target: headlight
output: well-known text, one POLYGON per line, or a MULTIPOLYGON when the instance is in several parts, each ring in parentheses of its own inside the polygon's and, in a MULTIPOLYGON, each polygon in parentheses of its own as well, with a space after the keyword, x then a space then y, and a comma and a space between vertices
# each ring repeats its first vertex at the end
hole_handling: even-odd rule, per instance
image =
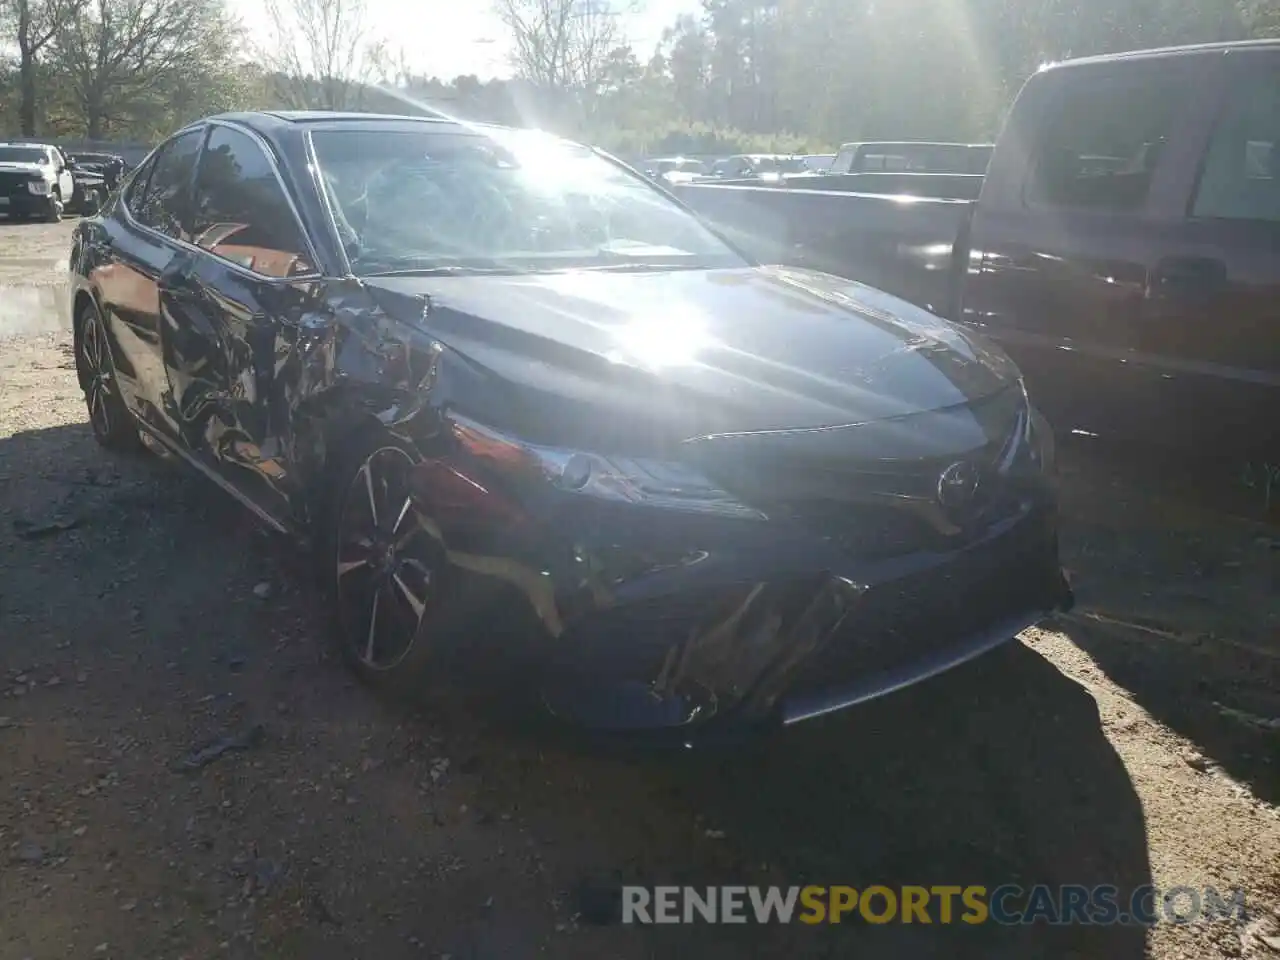
POLYGON ((1005 457, 1000 468, 1002 472, 1010 469, 1023 472, 1032 471, 1044 474, 1052 474, 1055 468, 1055 443, 1051 426, 1033 405, 1024 384, 1020 382, 1023 406, 1019 419, 1019 428, 1015 439, 1011 440, 1006 449, 1005 457))
POLYGON ((48 181, 42 179, 38 180, 33 179, 28 181, 27 186, 29 192, 35 195, 44 196, 50 194, 51 186, 48 181))
POLYGON ((765 514, 740 502, 693 468, 677 462, 601 454, 530 444, 461 416, 453 415, 453 434, 465 450, 497 470, 535 482, 545 483, 565 493, 590 497, 600 500, 745 519, 766 520, 765 514))

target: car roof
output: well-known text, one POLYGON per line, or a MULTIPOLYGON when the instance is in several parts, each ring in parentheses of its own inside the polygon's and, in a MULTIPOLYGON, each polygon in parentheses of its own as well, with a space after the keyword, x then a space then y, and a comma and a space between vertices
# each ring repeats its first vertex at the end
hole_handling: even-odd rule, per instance
POLYGON ((472 128, 498 130, 508 129, 499 125, 486 123, 474 123, 451 118, 335 111, 255 111, 219 114, 206 119, 246 127, 267 139, 304 130, 329 130, 340 129, 361 132, 379 132, 433 130, 444 132, 461 132, 472 128))
POLYGON ((1177 58, 1192 56, 1227 54, 1234 52, 1250 52, 1272 50, 1280 50, 1280 39, 1272 39, 1207 43, 1136 50, 1072 59, 1045 65, 1041 70, 1055 70, 1073 67, 1151 59, 1177 58))
POLYGON ((48 149, 53 147, 53 144, 26 142, 18 142, 0 141, 0 147, 28 147, 38 149, 48 149))

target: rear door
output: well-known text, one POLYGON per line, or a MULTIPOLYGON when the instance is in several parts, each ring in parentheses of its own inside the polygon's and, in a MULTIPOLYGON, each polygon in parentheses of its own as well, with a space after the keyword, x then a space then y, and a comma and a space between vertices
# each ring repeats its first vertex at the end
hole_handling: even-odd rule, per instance
POLYGON ((287 512, 292 486, 284 442, 291 429, 292 396, 287 395, 279 371, 299 362, 294 352, 301 319, 312 295, 307 279, 317 277, 316 259, 267 145, 244 129, 214 123, 196 177, 191 222, 192 251, 188 262, 165 278, 161 295, 174 322, 165 326, 163 348, 166 371, 176 401, 183 437, 205 462, 270 515, 280 517, 287 512))
POLYGON ((1021 95, 990 166, 973 219, 969 273, 965 283, 961 319, 979 325, 1005 347, 1022 368, 1034 398, 1060 429, 1152 437, 1170 426, 1163 413, 1162 372, 1141 353, 1151 345, 1142 327, 1150 278, 1161 257, 1161 238, 1184 218, 1173 181, 1180 159, 1197 151, 1220 94, 1221 57, 1183 56, 1129 59, 1057 68, 1035 76, 1021 95))
POLYGON ((1186 441, 1269 458, 1280 456, 1280 267, 1280 73, 1280 58, 1248 51, 1228 56, 1225 86, 1210 125, 1205 128, 1204 148, 1181 167, 1169 193, 1181 200, 1180 217, 1157 237, 1154 262, 1134 335, 1136 348, 1159 374, 1161 409, 1186 441))
POLYGON ((136 414, 148 424, 171 436, 175 431, 160 350, 161 307, 158 287, 163 273, 178 254, 184 233, 185 208, 204 132, 203 127, 185 131, 161 146, 134 178, 119 205, 103 222, 106 236, 90 278, 98 292, 122 395, 136 414))

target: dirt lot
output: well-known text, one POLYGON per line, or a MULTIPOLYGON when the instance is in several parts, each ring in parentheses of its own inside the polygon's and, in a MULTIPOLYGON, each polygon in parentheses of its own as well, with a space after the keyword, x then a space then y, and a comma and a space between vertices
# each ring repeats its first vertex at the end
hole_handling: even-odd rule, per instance
POLYGON ((1082 603, 1076 615, 938 680, 731 756, 623 757, 551 742, 474 707, 393 708, 352 683, 328 651, 300 561, 204 481, 154 460, 106 457, 93 443, 74 378, 59 286, 70 226, 0 224, 0 960, 95 958, 617 958, 844 957, 1171 958, 1280 957, 1280 728, 1280 645, 1280 530, 1265 523, 1261 491, 1243 486, 1238 467, 1121 462, 1097 451, 1066 450, 1064 552, 1082 603), (609 922, 618 884, 1088 884, 1245 887, 1251 920, 1155 927, 1026 926, 624 927, 609 922), (210 738, 251 733, 247 748, 189 773, 175 763, 210 738))

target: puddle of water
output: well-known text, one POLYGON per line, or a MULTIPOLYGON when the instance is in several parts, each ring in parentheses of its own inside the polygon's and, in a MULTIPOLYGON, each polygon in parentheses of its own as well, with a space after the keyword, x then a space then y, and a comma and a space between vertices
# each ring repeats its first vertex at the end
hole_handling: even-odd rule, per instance
POLYGON ((65 283, 54 286, 32 286, 0 285, 0 337, 52 332, 70 328, 70 306, 69 289, 65 283))

